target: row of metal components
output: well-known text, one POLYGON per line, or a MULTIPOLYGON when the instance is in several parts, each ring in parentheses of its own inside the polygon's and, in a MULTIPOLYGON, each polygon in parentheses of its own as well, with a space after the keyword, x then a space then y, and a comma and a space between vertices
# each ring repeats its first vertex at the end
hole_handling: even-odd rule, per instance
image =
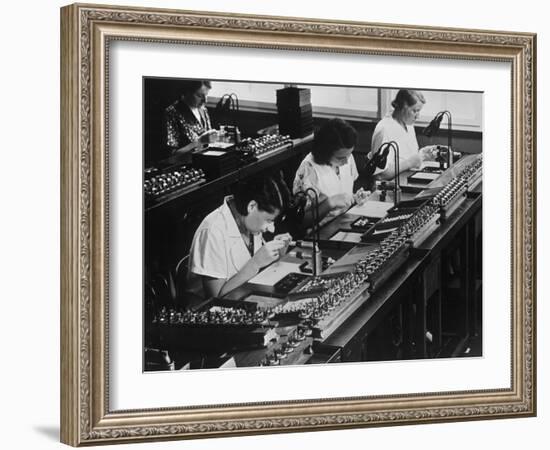
POLYGON ((365 283, 367 282, 370 276, 374 275, 384 264, 388 260, 396 253, 400 250, 402 246, 407 242, 407 237, 404 231, 403 226, 399 229, 394 231, 381 242, 379 248, 371 252, 363 259, 356 263, 355 268, 355 273, 359 275, 365 283))
POLYGON ((157 175, 147 179, 144 182, 144 192, 146 196, 155 197, 171 192, 177 189, 204 182, 205 180, 205 175, 202 169, 198 169, 191 167, 184 166, 175 170, 157 175))
POLYGON ((482 154, 479 154, 476 158, 474 162, 465 167, 463 171, 459 175, 465 180, 468 185, 479 176, 483 163, 482 154))
POLYGON ((153 323, 169 324, 174 325, 217 325, 240 326, 260 326, 266 324, 268 320, 268 313, 260 310, 251 311, 235 308, 224 308, 216 307, 215 310, 197 311, 168 309, 164 306, 153 320, 153 323))
POLYGON ((316 295, 307 301, 293 302, 289 302, 282 306, 276 307, 272 312, 274 318, 278 317, 276 315, 297 313, 299 318, 304 321, 308 321, 308 323, 313 324, 322 319, 325 314, 335 309, 338 305, 341 299, 341 298, 336 295, 330 295, 326 298, 322 298, 324 294, 314 294, 316 295))
POLYGON ((439 208, 435 205, 431 203, 428 203, 415 212, 410 219, 401 226, 401 230, 408 238, 422 230, 422 228, 430 222, 439 212, 439 208))
POLYGON ((271 351, 259 362, 259 366, 275 366, 284 364, 284 360, 299 347, 306 338, 312 334, 312 331, 306 327, 298 326, 288 337, 286 341, 282 343, 271 351))
POLYGON ((446 206, 459 196, 464 194, 467 189, 467 185, 466 181, 458 177, 457 177, 452 180, 434 197, 432 201, 435 206, 445 207, 446 206))
POLYGON ((434 205, 444 207, 453 201, 456 197, 465 193, 468 189, 469 184, 478 177, 482 166, 482 156, 480 153, 472 163, 462 169, 462 171, 454 178, 434 197, 432 201, 434 205))
POLYGON ((350 295, 362 284, 362 280, 360 276, 354 273, 347 273, 341 277, 335 278, 323 279, 320 277, 316 277, 312 280, 316 286, 320 283, 324 284, 325 290, 321 293, 312 294, 312 298, 305 301, 289 302, 283 305, 280 305, 271 310, 274 317, 279 314, 294 313, 298 313, 298 317, 302 320, 304 325, 312 327, 329 315, 337 308, 345 302, 350 295))
POLYGON ((275 150, 281 149, 292 144, 292 141, 288 135, 265 135, 253 139, 249 138, 242 141, 238 145, 237 149, 239 150, 253 153, 257 157, 275 150))
POLYGON ((406 220, 410 218, 414 214, 411 213, 407 214, 401 214, 392 216, 388 216, 380 220, 380 223, 389 223, 406 220))
POLYGON ((320 288, 326 288, 329 284, 331 280, 327 278, 324 278, 319 276, 315 276, 307 280, 307 282, 298 288, 297 292, 302 293, 319 289, 320 288))

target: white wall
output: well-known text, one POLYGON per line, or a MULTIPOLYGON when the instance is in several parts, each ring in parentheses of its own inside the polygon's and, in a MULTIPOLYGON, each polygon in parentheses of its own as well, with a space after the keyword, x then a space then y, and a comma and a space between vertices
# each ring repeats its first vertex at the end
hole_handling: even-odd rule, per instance
MULTIPOLYGON (((329 116, 340 115, 361 119, 375 120, 385 116, 393 110, 391 103, 399 89, 381 89, 381 100, 380 111, 378 111, 378 87, 352 87, 297 84, 301 88, 307 88, 311 90, 311 101, 314 115, 326 112, 329 116), (338 113, 334 113, 334 109, 338 109, 338 113)), ((482 131, 482 106, 483 92, 459 92, 428 90, 423 90, 426 101, 416 126, 427 125, 439 111, 450 110, 453 116, 453 129, 482 131)), ((276 90, 283 88, 285 84, 272 84, 252 82, 215 81, 209 94, 209 99, 217 100, 226 94, 236 93, 242 107, 245 103, 253 108, 259 101, 274 111, 276 107, 276 90)))
MULTIPOLYGON (((337 86, 296 84, 300 88, 307 88, 311 90, 311 101, 314 114, 322 112, 324 108, 340 108, 344 114, 351 114, 357 117, 376 117, 378 89, 363 87, 358 88, 337 86)), ((218 81, 213 84, 209 96, 215 98, 219 98, 225 94, 234 93, 238 96, 239 101, 257 102, 268 103, 272 110, 276 110, 276 90, 283 88, 286 84, 277 84, 218 81)))
MULTIPOLYGON (((22 448, 41 449, 62 448, 58 442, 59 392, 59 133, 59 8, 64 2, 31 0, 26 2, 9 2, 3 6, 1 91, 2 173, 0 180, 2 206, 0 238, 2 295, 2 372, 1 393, 2 429, 0 437, 3 448, 15 449, 22 448)), ((228 0, 136 1, 115 3, 148 6, 352 20, 538 32, 539 79, 538 94, 538 124, 549 123, 548 86, 544 81, 550 79, 549 38, 543 3, 534 1, 489 3, 466 0, 453 5, 451 14, 448 6, 436 1, 416 2, 397 0, 393 2, 364 3, 351 0, 324 3, 289 0, 265 1, 228 0)), ((237 449, 308 448, 327 449, 336 447, 357 448, 457 449, 489 447, 506 449, 529 448, 545 448, 540 439, 547 436, 550 423, 548 408, 548 329, 541 325, 538 330, 539 342, 539 417, 535 418, 372 429, 150 444, 143 444, 138 448, 237 449)), ((544 152, 550 143, 547 128, 542 125, 539 129, 539 174, 548 166, 548 158, 544 152)), ((541 281, 538 292, 538 316, 544 320, 548 317, 548 288, 541 281)), ((549 267, 542 250, 548 247, 548 233, 539 233, 539 274, 541 279, 549 267)), ((538 229, 548 228, 547 208, 540 204, 538 229)), ((548 180, 540 177, 539 198, 550 188, 548 180)))

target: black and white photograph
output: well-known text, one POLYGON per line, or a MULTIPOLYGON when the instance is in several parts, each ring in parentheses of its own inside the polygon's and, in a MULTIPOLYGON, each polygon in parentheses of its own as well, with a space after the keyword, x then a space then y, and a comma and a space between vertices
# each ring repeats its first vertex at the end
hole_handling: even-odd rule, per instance
POLYGON ((364 86, 305 84, 284 80, 277 84, 244 80, 143 77, 143 370, 147 372, 331 364, 483 357, 482 238, 483 92, 432 89, 428 86, 370 86, 366 78, 364 86))
MULTIPOLYGON (((184 5, 139 3, 133 6, 74 4, 61 7, 55 23, 59 96, 58 130, 50 117, 30 135, 27 121, 8 129, 24 140, 54 129, 59 140, 58 172, 37 159, 42 174, 59 174, 58 241, 46 242, 58 251, 60 307, 48 315, 39 300, 29 315, 34 333, 21 332, 21 314, 10 314, 11 337, 40 338, 39 366, 56 361, 61 442, 72 446, 141 443, 165 448, 180 440, 193 447, 297 447, 316 448, 382 446, 477 448, 490 444, 519 449, 545 426, 538 416, 545 387, 538 375, 545 361, 536 354, 543 328, 536 326, 545 304, 538 303, 537 248, 537 181, 538 170, 537 113, 542 46, 540 19, 516 7, 513 17, 495 16, 494 8, 471 2, 452 12, 435 1, 423 8, 400 0, 395 4, 306 4, 284 0, 285 5, 221 3, 190 1, 184 5), (52 346, 35 322, 56 324, 60 352, 57 359, 46 356, 52 346)), ((28 265, 36 259, 33 237, 46 241, 38 208, 48 209, 41 194, 53 185, 30 183, 32 228, 23 242, 6 235, 20 258, 8 260, 29 286, 28 265)), ((30 411, 51 416, 52 383, 42 377, 30 382, 28 371, 14 371, 24 382, 26 394, 15 399, 15 408, 46 393, 48 409, 29 407, 30 411)), ((50 95, 48 88, 32 88, 24 77, 25 90, 7 89, 25 110, 30 103, 19 94, 50 95)), ((36 79, 36 59, 21 58, 30 75, 36 79)), ((47 56, 38 41, 23 54, 47 56)), ((17 218, 15 228, 25 229, 25 223, 17 218)), ((28 117, 9 110, 14 119, 28 117)))

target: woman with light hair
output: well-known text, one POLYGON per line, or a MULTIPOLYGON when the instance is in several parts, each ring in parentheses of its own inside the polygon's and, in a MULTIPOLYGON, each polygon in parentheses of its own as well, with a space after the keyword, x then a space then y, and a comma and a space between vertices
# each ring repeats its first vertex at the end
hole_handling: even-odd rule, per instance
MULTIPOLYGON (((421 110, 426 102, 424 95, 420 91, 405 89, 400 89, 392 102, 393 112, 380 120, 376 126, 372 138, 371 150, 368 156, 370 161, 378 152, 382 144, 393 141, 399 145, 399 168, 400 172, 420 167, 423 161, 434 159, 434 145, 419 148, 414 127, 414 123, 418 118, 421 110)), ((377 167, 374 173, 379 179, 392 179, 395 175, 395 167, 394 156, 390 150, 389 155, 377 167)))

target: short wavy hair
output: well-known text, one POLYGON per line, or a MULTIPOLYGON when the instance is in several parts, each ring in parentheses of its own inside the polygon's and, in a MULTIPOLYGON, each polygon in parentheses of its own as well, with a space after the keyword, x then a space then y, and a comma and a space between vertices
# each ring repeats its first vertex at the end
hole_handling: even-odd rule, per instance
POLYGON ((335 152, 343 148, 349 149, 355 147, 357 140, 357 133, 354 127, 344 120, 339 118, 333 118, 327 122, 315 133, 312 153, 314 160, 317 164, 329 164, 331 158, 335 152))
POLYGON ((406 106, 412 106, 420 102, 420 103, 425 104, 426 102, 424 95, 419 91, 407 89, 400 89, 397 93, 395 98, 391 104, 394 109, 398 110, 402 110, 406 106))
POLYGON ((281 177, 267 176, 262 177, 256 176, 242 181, 238 183, 233 191, 236 208, 239 214, 244 216, 248 215, 248 205, 251 201, 255 201, 258 205, 258 209, 272 214, 278 211, 280 213, 287 209, 290 201, 290 192, 285 182, 281 177))

